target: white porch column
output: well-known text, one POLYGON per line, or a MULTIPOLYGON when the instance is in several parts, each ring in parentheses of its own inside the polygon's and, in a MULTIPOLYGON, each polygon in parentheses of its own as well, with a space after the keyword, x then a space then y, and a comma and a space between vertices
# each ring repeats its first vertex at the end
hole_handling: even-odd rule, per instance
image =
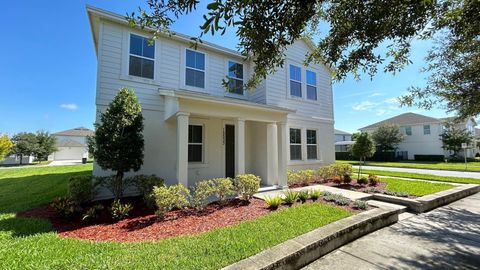
POLYGON ((287 178, 287 174, 288 144, 287 137, 288 133, 287 126, 285 122, 279 122, 278 124, 279 128, 278 133, 278 143, 279 147, 278 154, 278 186, 284 188, 288 187, 287 178))
POLYGON ((267 179, 266 183, 270 185, 274 185, 278 183, 278 140, 277 127, 276 123, 268 123, 267 126, 267 179))
POLYGON ((189 113, 181 112, 176 113, 177 123, 177 162, 176 166, 177 172, 176 174, 178 183, 182 184, 186 187, 188 187, 188 133, 189 117, 189 113))
POLYGON ((245 120, 243 119, 236 119, 235 124, 235 175, 242 174, 246 173, 245 172, 245 120))

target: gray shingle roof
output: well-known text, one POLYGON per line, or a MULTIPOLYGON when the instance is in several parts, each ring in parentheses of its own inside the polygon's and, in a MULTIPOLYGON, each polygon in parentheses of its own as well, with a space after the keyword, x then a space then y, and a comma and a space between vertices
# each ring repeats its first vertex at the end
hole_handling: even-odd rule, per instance
POLYGON ((444 122, 440 119, 431 117, 418 114, 409 112, 410 113, 405 113, 370 125, 359 129, 359 130, 374 128, 384 124, 393 124, 401 126, 404 125, 410 125, 426 123, 439 123, 444 122))
POLYGON ((57 141, 56 144, 57 147, 84 147, 87 146, 77 141, 71 140, 66 140, 64 141, 57 141))
POLYGON ((92 136, 94 135, 94 131, 84 127, 77 127, 79 128, 75 128, 67 130, 54 133, 54 135, 67 136, 92 136))

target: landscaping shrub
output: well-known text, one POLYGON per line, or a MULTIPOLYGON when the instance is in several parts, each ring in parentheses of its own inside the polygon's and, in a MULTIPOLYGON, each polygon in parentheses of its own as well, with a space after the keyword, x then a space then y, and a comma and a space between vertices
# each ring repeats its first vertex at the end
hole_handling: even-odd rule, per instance
POLYGON ((282 198, 281 197, 277 195, 278 196, 269 197, 271 196, 266 196, 264 199, 269 209, 277 209, 281 203, 282 202, 282 198))
POLYGON ((371 187, 373 188, 365 189, 364 192, 367 193, 380 193, 381 191, 375 187, 371 187))
POLYGON ((378 183, 380 179, 379 178, 377 175, 370 174, 368 177, 368 181, 371 186, 376 186, 378 183))
POLYGON ((210 180, 212 184, 212 191, 217 197, 220 204, 223 205, 225 204, 228 197, 235 194, 234 186, 232 180, 229 178, 216 178, 211 180, 210 180))
POLYGON ((336 184, 341 184, 343 181, 344 180, 340 177, 339 176, 335 176, 333 179, 333 182, 336 184))
POLYGON ((358 209, 364 210, 368 208, 368 203, 365 201, 359 200, 355 200, 353 203, 352 207, 358 209))
POLYGON ((350 152, 335 152, 335 160, 357 160, 357 158, 353 156, 350 152))
POLYGON ((328 196, 334 194, 328 191, 323 191, 321 192, 322 196, 328 196))
POLYGON ((158 209, 157 208, 156 214, 162 219, 164 218, 166 213, 175 208, 183 208, 189 204, 188 199, 189 194, 189 190, 181 184, 179 184, 166 187, 167 186, 154 187, 153 191, 153 195, 158 209))
POLYGON ((324 196, 324 200, 335 203, 335 204, 340 205, 346 205, 350 204, 351 200, 347 198, 342 195, 338 194, 330 194, 326 196, 324 196))
POLYGON ((298 192, 292 190, 288 190, 284 192, 284 196, 283 200, 287 205, 291 205, 297 201, 298 197, 298 192))
POLYGON ((298 199, 303 203, 305 203, 308 198, 309 198, 309 194, 308 191, 304 190, 303 191, 299 191, 298 194, 298 199))
POLYGON ((287 172, 288 184, 293 185, 291 184, 296 184, 305 185, 315 180, 316 176, 316 172, 313 170, 296 170, 298 171, 292 170, 288 170, 287 172))
POLYGON ((368 184, 368 179, 366 177, 362 177, 358 179, 357 182, 357 183, 361 185, 365 185, 368 184))
POLYGON ((131 204, 127 203, 121 203, 121 201, 119 200, 114 200, 111 206, 111 209, 110 209, 112 216, 115 220, 122 220, 126 218, 129 214, 133 207, 131 204))
POLYGON ((341 182, 343 177, 345 174, 351 174, 352 172, 352 166, 349 164, 333 164, 326 166, 322 167, 318 170, 318 174, 322 179, 326 180, 338 178, 339 178, 341 182))
POLYGON ((208 180, 204 181, 201 181, 196 183, 192 190, 191 203, 194 208, 198 211, 200 211, 204 210, 204 209, 208 203, 208 199, 212 194, 213 196, 213 187, 212 181, 208 180))
POLYGON ((332 178, 334 177, 334 173, 331 166, 324 166, 319 169, 317 173, 321 179, 322 178, 325 181, 327 181, 332 178))
POLYGON ((88 209, 84 214, 82 218, 82 220, 88 223, 94 222, 98 217, 99 213, 104 209, 104 206, 100 204, 96 204, 88 209))
POLYGON ((310 190, 309 194, 310 198, 314 201, 318 200, 322 195, 321 191, 317 189, 318 190, 310 190))
POLYGON ((409 195, 408 193, 402 192, 398 192, 386 190, 385 189, 384 194, 398 197, 408 197, 409 195))
POLYGON ((88 203, 92 201, 96 194, 96 190, 97 184, 93 182, 92 176, 74 176, 69 179, 68 188, 68 192, 70 197, 76 204, 81 205, 88 203))
POLYGON ((251 174, 240 174, 242 175, 237 175, 234 180, 234 185, 238 195, 242 197, 244 200, 249 201, 258 190, 260 187, 261 178, 258 176, 251 174))
POLYGON ((61 218, 68 219, 70 219, 74 217, 81 210, 77 203, 75 201, 68 197, 58 197, 60 198, 55 198, 51 204, 51 206, 61 218))
POLYGON ((351 175, 349 173, 345 173, 343 176, 343 183, 347 184, 351 183, 352 179, 351 175))
POLYGON ((144 201, 147 206, 152 207, 155 205, 155 202, 151 195, 152 195, 153 188, 156 186, 163 186, 164 184, 164 179, 160 178, 155 175, 136 175, 126 180, 127 183, 131 183, 136 186, 137 189, 140 194, 143 198, 144 201))
POLYGON ((123 197, 124 192, 133 184, 132 182, 132 178, 122 178, 120 182, 116 177, 117 176, 111 175, 113 176, 95 177, 95 184, 103 187, 107 189, 113 194, 115 198, 119 198, 123 197))
POLYGON ((414 155, 414 160, 417 161, 435 161, 444 162, 445 158, 445 156, 443 155, 414 155))

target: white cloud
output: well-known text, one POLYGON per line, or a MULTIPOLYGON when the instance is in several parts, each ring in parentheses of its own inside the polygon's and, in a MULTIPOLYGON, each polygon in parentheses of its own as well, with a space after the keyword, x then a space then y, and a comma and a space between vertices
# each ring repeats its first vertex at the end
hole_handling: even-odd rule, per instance
POLYGON ((64 109, 70 110, 74 110, 78 109, 78 105, 73 103, 68 103, 70 104, 61 104, 60 107, 64 109))
POLYGON ((396 104, 398 103, 398 99, 397 97, 394 97, 386 99, 383 101, 389 104, 396 104))
POLYGON ((362 102, 354 104, 352 107, 353 110, 360 111, 368 110, 374 107, 375 105, 375 104, 369 101, 362 101, 362 102))
POLYGON ((384 93, 376 92, 368 96, 371 97, 381 96, 386 95, 384 93))

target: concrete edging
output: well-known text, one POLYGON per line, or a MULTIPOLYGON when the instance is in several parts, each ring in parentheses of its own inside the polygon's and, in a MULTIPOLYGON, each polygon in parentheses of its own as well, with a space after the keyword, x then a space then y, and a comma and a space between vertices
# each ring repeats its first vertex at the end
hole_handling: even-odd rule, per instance
POLYGON ((329 224, 284 242, 250 257, 228 266, 222 269, 228 270, 267 269, 298 269, 310 263, 335 249, 360 237, 376 230, 392 224, 398 221, 398 216, 401 211, 397 208, 382 207, 366 211, 358 214, 329 224))
POLYGON ((453 188, 432 194, 413 199, 398 197, 383 194, 375 193, 373 194, 373 198, 376 200, 407 206, 409 210, 418 213, 422 213, 444 205, 476 193, 480 191, 480 185, 470 184, 467 184, 459 186, 453 188))

